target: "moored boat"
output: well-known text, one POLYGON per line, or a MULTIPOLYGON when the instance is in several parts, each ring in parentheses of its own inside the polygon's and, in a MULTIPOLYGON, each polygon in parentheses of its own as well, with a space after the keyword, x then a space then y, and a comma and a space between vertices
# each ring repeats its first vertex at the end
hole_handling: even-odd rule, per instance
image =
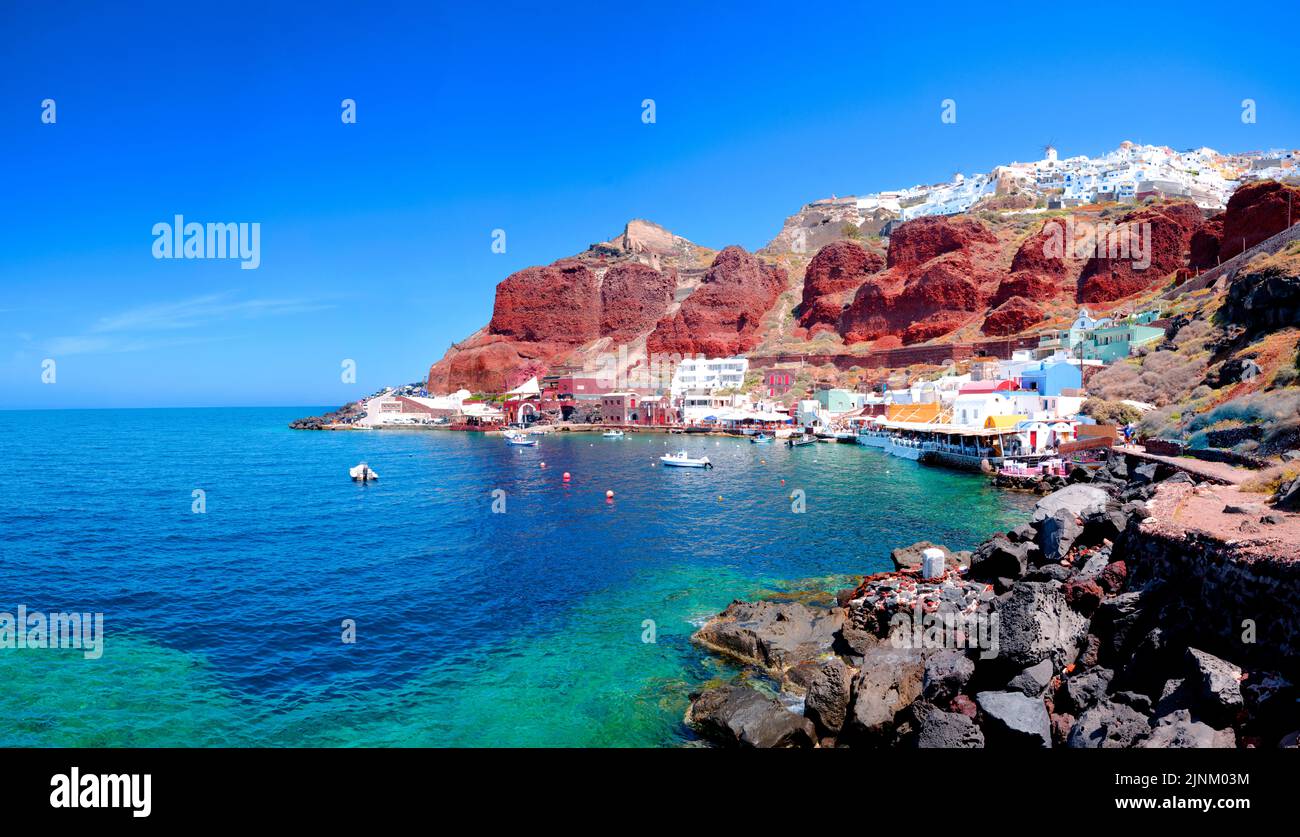
POLYGON ((772 437, 764 433, 760 433, 750 438, 750 442, 753 444, 757 444, 772 443, 772 437))
POLYGON ((504 433, 505 442, 509 445, 535 447, 538 443, 537 439, 531 439, 519 434, 512 432, 504 433))
POLYGON ((792 448, 816 444, 818 440, 815 436, 806 434, 802 436, 793 436, 787 440, 787 445, 792 448))
POLYGON ((660 457, 660 461, 664 466, 699 468, 713 468, 712 464, 707 456, 697 458, 693 458, 684 450, 660 457))
POLYGON ((625 434, 622 430, 613 429, 606 431, 602 434, 602 438, 608 438, 619 439, 624 438, 625 434))

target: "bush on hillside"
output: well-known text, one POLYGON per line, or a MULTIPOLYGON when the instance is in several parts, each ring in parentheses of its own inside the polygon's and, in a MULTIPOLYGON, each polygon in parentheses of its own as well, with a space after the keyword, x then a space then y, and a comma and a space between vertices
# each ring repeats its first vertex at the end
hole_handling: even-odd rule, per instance
POLYGON ((1135 408, 1119 402, 1109 401, 1100 398, 1092 397, 1086 400, 1082 406, 1081 413, 1096 419, 1099 424, 1123 425, 1138 422, 1141 418, 1141 413, 1135 408))

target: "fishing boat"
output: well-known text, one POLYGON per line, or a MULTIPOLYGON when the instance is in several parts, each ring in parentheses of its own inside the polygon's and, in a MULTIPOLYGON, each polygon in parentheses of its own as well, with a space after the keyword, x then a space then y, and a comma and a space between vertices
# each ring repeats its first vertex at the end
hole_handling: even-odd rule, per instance
POLYGON ((800 436, 792 436, 787 441, 787 445, 792 448, 816 444, 817 440, 816 436, 808 434, 800 436))
POLYGON ((676 453, 668 454, 660 457, 660 461, 664 466, 701 468, 713 468, 712 464, 707 456, 696 458, 690 457, 686 451, 683 450, 676 453))
POLYGON ((602 435, 603 438, 608 438, 619 439, 624 438, 625 434, 622 430, 613 429, 604 432, 602 435))
POLYGON ((378 479, 378 474, 371 469, 367 463, 363 462, 348 470, 349 474, 352 479, 358 482, 366 482, 378 479))
POLYGON ((504 434, 505 441, 508 445, 534 447, 539 443, 536 439, 530 439, 521 434, 511 432, 504 434))
POLYGON ((750 442, 753 444, 757 444, 772 443, 772 437, 764 433, 760 433, 750 438, 750 442))

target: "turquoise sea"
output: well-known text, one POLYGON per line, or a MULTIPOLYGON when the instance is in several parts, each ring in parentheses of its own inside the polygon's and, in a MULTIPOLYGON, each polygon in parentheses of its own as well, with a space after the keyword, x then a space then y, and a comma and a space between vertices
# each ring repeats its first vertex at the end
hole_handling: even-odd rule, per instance
POLYGON ((479 434, 422 431, 292 432, 286 422, 322 407, 0 412, 0 531, 0 610, 103 612, 106 637, 103 657, 89 661, 77 650, 0 649, 0 744, 7 746, 505 746, 673 746, 692 740, 681 719, 691 688, 736 672, 688 642, 694 627, 734 599, 773 594, 816 597, 888 566, 889 549, 925 538, 963 549, 1023 519, 1028 500, 993 491, 981 477, 921 466, 858 446, 826 444, 795 450, 736 441, 640 433, 617 442, 591 434, 552 434, 536 448, 515 448, 479 434), (718 467, 710 471, 659 468, 656 457, 677 448, 708 454, 718 467), (381 475, 377 484, 354 485, 346 470, 364 459, 381 475), (342 622, 355 620, 356 642, 342 642, 342 622), (192 511, 194 489, 205 491, 206 513, 192 511), (790 495, 803 490, 806 512, 793 513, 790 495))

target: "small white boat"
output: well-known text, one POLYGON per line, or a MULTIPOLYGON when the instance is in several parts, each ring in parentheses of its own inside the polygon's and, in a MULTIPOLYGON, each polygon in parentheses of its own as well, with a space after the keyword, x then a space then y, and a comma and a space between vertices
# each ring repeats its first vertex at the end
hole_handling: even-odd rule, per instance
POLYGON ((787 439, 787 445, 792 448, 816 444, 817 438, 813 435, 808 434, 801 436, 793 436, 787 439))
POLYGON ((708 457, 693 458, 689 456, 687 452, 684 450, 676 453, 664 455, 660 458, 660 462, 666 466, 700 468, 712 468, 713 466, 708 457))
POLYGON ((508 445, 535 447, 538 443, 536 439, 530 439, 520 434, 512 433, 505 433, 504 437, 508 445))
POLYGON ((378 474, 371 469, 368 464, 363 462, 348 470, 350 476, 354 481, 363 482, 378 480, 378 474))
POLYGON ((763 433, 759 433, 758 435, 751 437, 749 441, 754 444, 758 444, 771 443, 773 438, 763 433))
POLYGON ((619 439, 624 438, 625 434, 622 430, 613 430, 605 431, 602 435, 603 438, 615 438, 619 439))

